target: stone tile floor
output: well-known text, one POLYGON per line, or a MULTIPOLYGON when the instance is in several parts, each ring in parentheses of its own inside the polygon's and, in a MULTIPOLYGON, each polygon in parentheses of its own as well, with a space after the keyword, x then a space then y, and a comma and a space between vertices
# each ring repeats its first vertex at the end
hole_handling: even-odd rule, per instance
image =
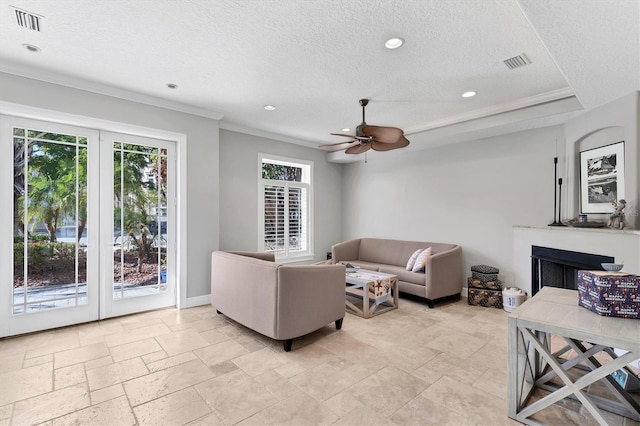
MULTIPOLYGON (((0 425, 60 424, 96 425, 285 425, 410 425, 441 424, 462 425, 498 425, 519 424, 506 417, 507 312, 467 305, 466 300, 439 304, 432 310, 422 303, 402 298, 398 309, 367 320, 348 314, 340 331, 330 325, 310 335, 294 340, 292 352, 284 353, 281 342, 272 341, 221 316, 209 305, 182 310, 166 309, 0 340, 0 425)), ((569 402, 555 406, 536 419, 556 424, 596 424, 578 403, 569 402)), ((638 424, 619 416, 606 415, 612 426, 638 424)))

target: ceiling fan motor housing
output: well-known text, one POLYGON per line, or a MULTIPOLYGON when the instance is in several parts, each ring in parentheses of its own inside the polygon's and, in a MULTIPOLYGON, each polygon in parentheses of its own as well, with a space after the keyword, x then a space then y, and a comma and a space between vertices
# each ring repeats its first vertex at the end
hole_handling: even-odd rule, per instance
POLYGON ((368 139, 360 139, 361 144, 364 143, 368 142, 371 138, 364 133, 363 128, 368 125, 367 124, 363 122, 363 123, 357 126, 356 129, 356 136, 364 138, 370 138, 368 139))

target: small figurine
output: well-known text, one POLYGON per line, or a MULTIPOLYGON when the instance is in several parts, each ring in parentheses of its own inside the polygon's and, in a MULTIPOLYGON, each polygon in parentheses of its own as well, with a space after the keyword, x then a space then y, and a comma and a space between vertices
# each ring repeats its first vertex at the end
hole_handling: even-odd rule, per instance
POLYGON ((623 229, 626 224, 625 215, 623 210, 626 206, 626 202, 623 198, 618 201, 611 202, 614 208, 614 212, 610 215, 608 223, 608 227, 616 229, 623 229))

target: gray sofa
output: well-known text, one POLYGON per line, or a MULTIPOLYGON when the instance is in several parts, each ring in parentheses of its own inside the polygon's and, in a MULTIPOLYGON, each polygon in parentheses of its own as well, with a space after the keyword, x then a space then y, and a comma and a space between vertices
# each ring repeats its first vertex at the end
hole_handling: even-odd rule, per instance
POLYGON ((345 267, 341 265, 289 265, 274 263, 274 254, 253 252, 230 252, 216 251, 212 253, 211 290, 211 303, 218 312, 249 328, 268 337, 278 340, 284 340, 284 351, 290 351, 293 339, 305 335, 323 327, 334 321, 336 329, 340 330, 345 313, 345 267))
POLYGON ((332 263, 348 263, 359 266, 364 269, 397 275, 400 292, 414 295, 425 298, 429 307, 433 308, 435 300, 450 297, 459 297, 462 290, 463 280, 462 248, 454 244, 367 238, 359 238, 332 245, 332 263), (406 271, 406 264, 412 253, 418 249, 424 249, 432 247, 433 254, 427 258, 426 266, 423 272, 406 271))

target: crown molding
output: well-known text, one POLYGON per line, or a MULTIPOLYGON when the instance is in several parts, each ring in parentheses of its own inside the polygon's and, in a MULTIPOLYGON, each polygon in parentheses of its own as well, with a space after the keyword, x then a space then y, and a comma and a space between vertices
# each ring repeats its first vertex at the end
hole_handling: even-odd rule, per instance
POLYGON ((256 136, 287 143, 318 149, 317 144, 310 142, 276 133, 266 131, 250 127, 228 122, 220 121, 219 126, 220 129, 256 136))
POLYGON ((462 114, 452 116, 439 120, 433 121, 425 125, 410 129, 404 132, 408 135, 413 134, 474 120, 480 119, 524 109, 548 103, 576 97, 573 90, 569 87, 559 89, 539 94, 509 102, 490 106, 490 107, 479 109, 462 114))
POLYGON ((0 64, 0 71, 5 73, 81 90, 144 104, 212 119, 217 120, 222 119, 223 114, 203 108, 200 108, 178 102, 172 101, 117 88, 104 84, 80 78, 72 77, 55 72, 28 68, 24 66, 5 61, 0 64))

